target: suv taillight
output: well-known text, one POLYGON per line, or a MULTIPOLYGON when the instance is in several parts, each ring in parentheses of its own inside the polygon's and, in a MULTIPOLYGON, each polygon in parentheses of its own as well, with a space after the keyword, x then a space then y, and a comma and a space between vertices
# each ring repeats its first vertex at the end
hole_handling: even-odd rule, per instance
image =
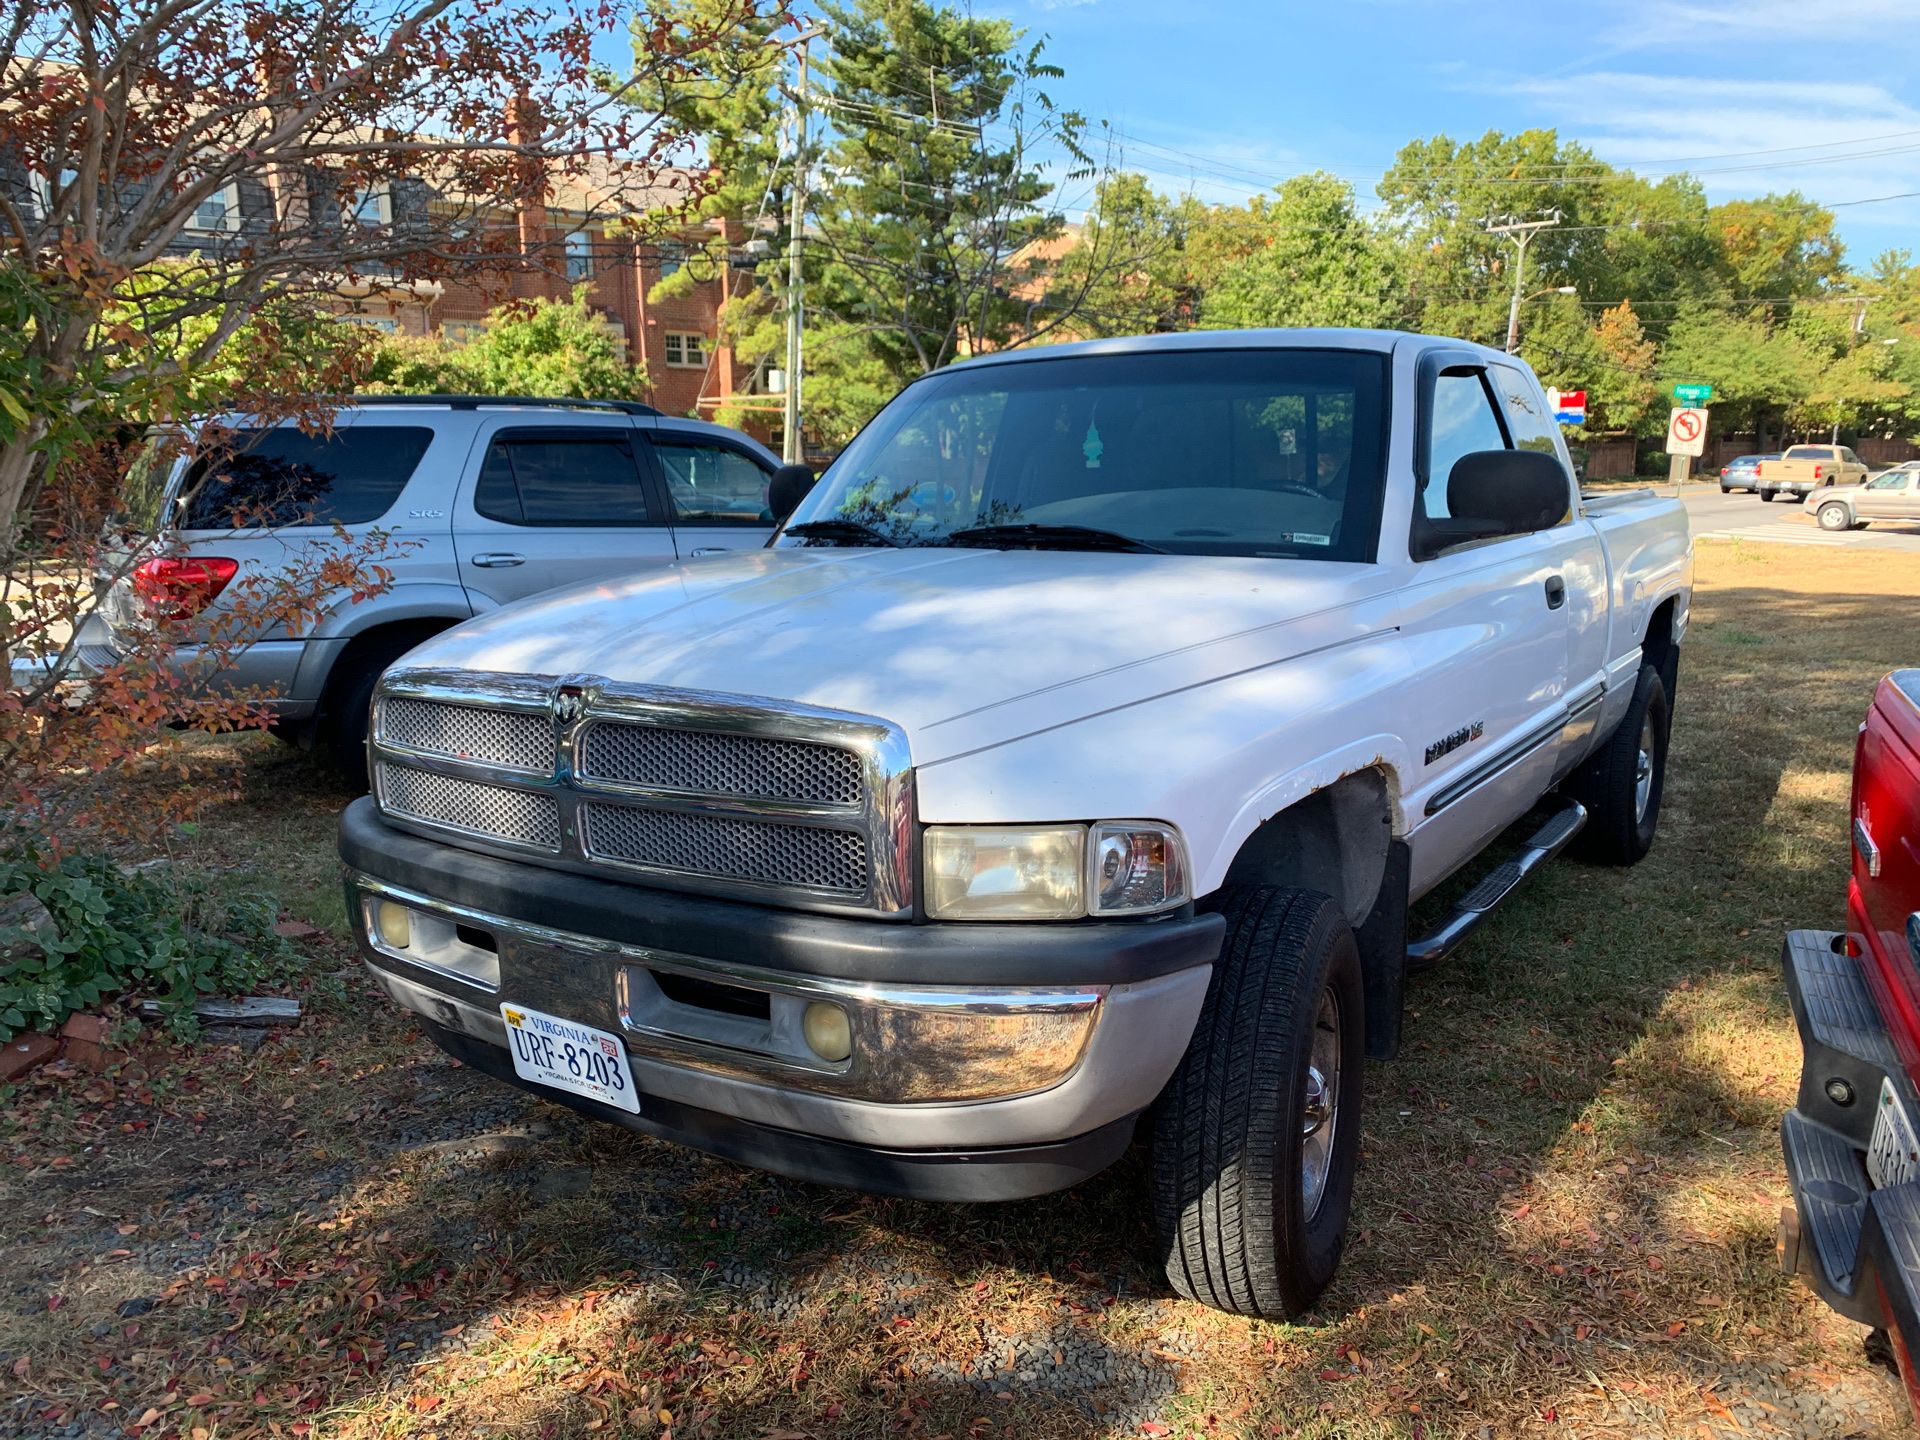
POLYGON ((157 557, 143 562, 132 571, 131 580, 134 591, 145 608, 156 617, 174 619, 191 617, 206 608, 234 577, 238 569, 238 561, 220 557, 157 557))

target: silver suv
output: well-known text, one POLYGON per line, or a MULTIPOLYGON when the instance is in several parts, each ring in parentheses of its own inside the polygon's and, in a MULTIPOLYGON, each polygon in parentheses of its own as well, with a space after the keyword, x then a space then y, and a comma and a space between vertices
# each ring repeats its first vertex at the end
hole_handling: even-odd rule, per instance
MULTIPOLYGON (((424 639, 463 620, 554 587, 731 549, 759 547, 773 530, 766 489, 779 460, 755 439, 712 423, 669 417, 639 403, 447 396, 361 397, 339 411, 327 434, 226 416, 231 431, 218 454, 180 460, 153 494, 147 525, 162 532, 162 552, 114 586, 78 638, 81 671, 115 658, 119 630, 141 622, 142 598, 171 584, 188 587, 209 622, 247 573, 285 574, 320 547, 339 547, 336 525, 353 537, 392 531, 392 545, 375 560, 393 572, 391 584, 371 600, 326 603, 318 623, 300 633, 263 633, 214 684, 276 696, 277 734, 328 753, 350 777, 364 777, 364 743, 372 686, 385 668, 424 639)), ((179 658, 190 666, 197 648, 188 644, 179 658)))

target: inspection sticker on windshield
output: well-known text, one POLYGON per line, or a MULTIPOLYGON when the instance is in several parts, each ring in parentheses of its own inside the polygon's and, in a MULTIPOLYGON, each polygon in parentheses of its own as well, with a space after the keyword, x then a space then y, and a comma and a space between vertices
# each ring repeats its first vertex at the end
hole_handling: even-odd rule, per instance
POLYGON ((1284 537, 1289 543, 1305 545, 1327 546, 1331 544, 1331 536, 1324 534, 1293 532, 1284 537))
POLYGON ((575 1022, 505 1002, 500 1007, 516 1074, 521 1078, 566 1091, 637 1114, 641 1110, 624 1045, 615 1035, 575 1022))

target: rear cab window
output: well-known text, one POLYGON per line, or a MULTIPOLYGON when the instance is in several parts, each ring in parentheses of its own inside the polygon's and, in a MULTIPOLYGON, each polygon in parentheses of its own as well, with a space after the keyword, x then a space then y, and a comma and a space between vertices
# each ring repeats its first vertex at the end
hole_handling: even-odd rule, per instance
POLYGON ((279 529, 306 526, 358 525, 379 521, 393 507, 433 441, 435 431, 425 426, 347 426, 326 434, 310 434, 291 426, 228 432, 192 465, 184 483, 180 524, 183 530, 279 529))

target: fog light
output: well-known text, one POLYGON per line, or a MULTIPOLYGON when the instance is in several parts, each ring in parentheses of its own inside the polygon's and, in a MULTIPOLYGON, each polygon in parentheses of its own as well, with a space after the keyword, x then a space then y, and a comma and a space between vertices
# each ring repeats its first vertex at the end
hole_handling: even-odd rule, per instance
POLYGON ((1855 1098, 1855 1089, 1845 1078, 1835 1077, 1827 1081, 1824 1088, 1827 1096, 1835 1105, 1844 1106, 1852 1104, 1855 1098))
POLYGON ((809 1047, 820 1059, 831 1062, 845 1061, 850 1057, 852 1045, 850 1022, 847 1013, 836 1005, 817 1001, 808 1004, 803 1014, 803 1035, 809 1047))
POLYGON ((409 911, 403 906, 391 901, 383 900, 376 905, 375 920, 378 937, 388 946, 395 949, 407 949, 411 942, 411 927, 409 911))

